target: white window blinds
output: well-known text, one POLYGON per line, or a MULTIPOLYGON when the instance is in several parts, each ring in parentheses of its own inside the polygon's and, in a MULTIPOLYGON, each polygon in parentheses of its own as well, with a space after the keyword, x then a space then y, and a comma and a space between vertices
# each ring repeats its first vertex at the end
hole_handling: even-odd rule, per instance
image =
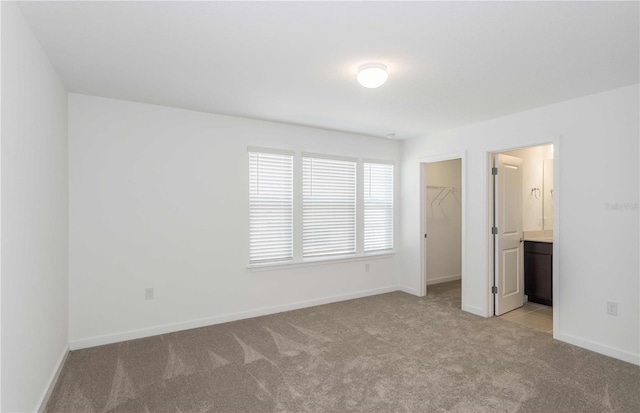
POLYGON ((390 164, 368 162, 364 161, 364 251, 367 252, 388 250, 393 249, 393 178, 394 165, 390 164))
POLYGON ((323 257, 356 253, 356 164, 355 160, 335 158, 303 153, 303 257, 323 257))
POLYGON ((293 169, 293 154, 281 153, 266 153, 249 148, 249 225, 250 235, 249 258, 250 264, 276 262, 291 261, 293 257, 293 187, 292 183, 293 169))

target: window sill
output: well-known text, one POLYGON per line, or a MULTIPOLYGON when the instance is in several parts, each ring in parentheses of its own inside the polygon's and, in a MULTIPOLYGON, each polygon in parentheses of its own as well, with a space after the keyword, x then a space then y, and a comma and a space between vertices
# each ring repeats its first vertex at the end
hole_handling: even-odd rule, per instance
POLYGON ((247 265, 247 268, 253 271, 268 271, 299 268, 326 265, 347 263, 351 262, 366 261, 374 259, 380 259, 389 258, 395 255, 395 250, 389 250, 391 251, 375 252, 362 255, 352 255, 340 257, 324 258, 309 259, 302 261, 297 261, 282 263, 252 264, 247 265))

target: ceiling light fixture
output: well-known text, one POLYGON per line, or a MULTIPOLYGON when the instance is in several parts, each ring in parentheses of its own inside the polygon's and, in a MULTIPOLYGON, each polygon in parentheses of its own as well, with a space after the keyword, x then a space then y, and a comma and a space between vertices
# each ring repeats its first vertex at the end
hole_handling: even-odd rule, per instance
POLYGON ((386 64, 378 63, 368 63, 361 65, 358 69, 357 81, 363 86, 367 88, 375 88, 379 87, 386 82, 388 77, 386 64))

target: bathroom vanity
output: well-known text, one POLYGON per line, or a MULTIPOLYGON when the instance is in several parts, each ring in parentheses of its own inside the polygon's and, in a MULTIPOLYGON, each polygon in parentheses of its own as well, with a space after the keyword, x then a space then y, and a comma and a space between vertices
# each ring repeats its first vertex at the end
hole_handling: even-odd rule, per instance
POLYGON ((553 243, 546 238, 532 239, 524 241, 524 263, 525 293, 528 297, 528 301, 542 304, 552 306, 552 281, 553 243))

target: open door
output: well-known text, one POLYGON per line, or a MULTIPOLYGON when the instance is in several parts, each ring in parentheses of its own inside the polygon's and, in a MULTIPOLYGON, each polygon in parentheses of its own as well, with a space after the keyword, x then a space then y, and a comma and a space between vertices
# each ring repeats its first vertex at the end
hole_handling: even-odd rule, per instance
POLYGON ((524 302, 524 276, 522 218, 522 159, 498 153, 494 158, 494 223, 494 234, 494 285, 498 288, 494 289, 494 312, 496 316, 506 313, 522 306, 524 302))

